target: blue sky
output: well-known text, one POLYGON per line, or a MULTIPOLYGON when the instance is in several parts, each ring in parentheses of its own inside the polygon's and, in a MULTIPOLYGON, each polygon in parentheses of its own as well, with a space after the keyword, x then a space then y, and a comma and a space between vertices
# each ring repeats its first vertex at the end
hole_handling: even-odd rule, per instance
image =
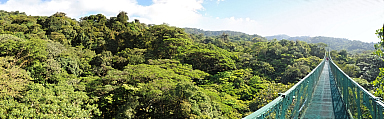
POLYGON ((205 30, 230 30, 265 36, 284 34, 291 36, 327 36, 332 37, 347 38, 351 40, 358 40, 366 42, 378 42, 379 40, 374 33, 378 29, 384 24, 384 0, 0 0, 0 9, 8 11, 13 11, 18 10, 26 13, 30 15, 40 15, 49 16, 59 11, 67 13, 67 16, 77 19, 86 15, 101 13, 109 17, 115 16, 121 11, 125 11, 129 14, 130 20, 137 19, 144 23, 151 24, 158 24, 167 23, 173 26, 199 28, 205 30))

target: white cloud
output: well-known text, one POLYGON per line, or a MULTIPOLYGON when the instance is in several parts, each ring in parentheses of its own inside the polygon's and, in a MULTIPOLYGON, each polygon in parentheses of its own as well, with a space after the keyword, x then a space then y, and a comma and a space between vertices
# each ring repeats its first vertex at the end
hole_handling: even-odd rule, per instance
POLYGON ((119 11, 129 11, 135 8, 139 7, 136 1, 132 0, 111 0, 107 1, 103 0, 52 0, 48 1, 38 0, 10 0, 3 4, 0 4, 0 8, 7 11, 21 11, 31 15, 36 15, 49 16, 57 12, 64 12, 70 17, 74 18, 78 18, 93 12, 98 13, 103 13, 109 16, 113 14, 114 15, 118 14, 119 11))
POLYGON ((203 0, 152 0, 153 4, 149 6, 144 6, 138 5, 136 0, 72 0, 52 0, 48 1, 38 0, 10 0, 5 3, 0 4, 0 8, 7 11, 18 11, 25 12, 30 15, 49 16, 57 12, 62 12, 66 13, 68 17, 77 18, 82 17, 87 15, 92 14, 102 13, 108 17, 115 16, 121 11, 126 11, 130 17, 130 20, 137 18, 146 23, 153 23, 155 24, 168 23, 172 25, 182 25, 190 22, 194 22, 202 16, 197 12, 200 10, 204 10, 203 5, 202 7, 203 0), (132 17, 137 16, 139 17, 132 17))
MULTIPOLYGON (((375 30, 382 26, 384 15, 383 7, 384 1, 371 1, 367 2, 361 1, 306 1, 287 3, 274 2, 277 6, 273 9, 264 11, 255 7, 255 12, 250 12, 248 16, 242 16, 237 14, 242 10, 238 11, 236 5, 231 8, 231 12, 226 12, 225 14, 236 16, 237 17, 229 17, 225 18, 219 14, 215 14, 209 15, 203 6, 204 2, 219 3, 225 0, 152 0, 153 4, 146 6, 139 5, 137 0, 43 0, 8 0, 10 1, 0 3, 0 9, 8 11, 19 11, 24 12, 30 15, 49 16, 57 12, 64 12, 70 17, 77 19, 84 16, 101 13, 108 17, 116 16, 121 11, 125 11, 128 13, 130 20, 139 19, 142 23, 153 24, 158 24, 167 23, 173 26, 182 27, 188 27, 201 28, 207 30, 228 30, 239 31, 251 34, 268 35, 285 34, 293 36, 305 35, 316 36, 320 35, 324 36, 339 37, 367 41, 372 41, 376 42, 378 40, 374 34, 375 30), (270 12, 261 18, 257 18, 257 13, 262 12, 270 12), (280 9, 279 5, 296 6, 280 9), (278 12, 273 12, 275 10, 278 12)), ((214 10, 220 9, 217 4, 214 10)), ((240 1, 239 4, 245 4, 240 1)))
POLYGON ((221 2, 225 0, 217 0, 217 2, 215 3, 219 4, 221 2))
POLYGON ((164 22, 173 25, 177 26, 187 24, 185 23, 190 23, 195 22, 200 18, 203 16, 197 12, 204 9, 202 5, 203 1, 201 0, 153 0, 153 4, 151 6, 143 7, 140 10, 132 14, 140 16, 140 19, 145 19, 149 21, 147 22, 158 24, 160 24, 164 22))
MULTIPOLYGON (((0 8, 7 11, 17 11, 25 12, 30 15, 49 16, 57 12, 63 12, 67 14, 67 16, 78 19, 79 18, 91 14, 96 14, 100 13, 105 15, 108 17, 116 16, 121 11, 125 11, 128 13, 130 20, 139 19, 142 23, 153 24, 158 24, 167 23, 173 26, 182 27, 188 27, 201 28, 209 30, 230 30, 241 31, 253 34, 255 29, 256 21, 252 20, 249 18, 238 18, 232 17, 228 18, 210 17, 199 13, 199 11, 205 10, 202 5, 204 1, 202 0, 152 0, 153 4, 149 6, 140 6, 136 0, 107 0, 109 1, 101 0, 52 0, 48 1, 38 0, 9 0, 8 2, 0 4, 0 8)), ((225 1, 223 0, 219 0, 216 2, 225 1)))
POLYGON ((231 17, 227 18, 211 17, 202 17, 199 21, 199 22, 195 24, 191 24, 191 26, 186 26, 189 27, 200 28, 205 30, 216 31, 226 30, 237 31, 243 32, 249 34, 258 34, 259 30, 261 29, 259 23, 256 21, 249 18, 241 18, 231 17))
POLYGON ((311 1, 299 3, 294 3, 300 6, 288 8, 274 14, 269 15, 268 17, 258 21, 262 30, 254 33, 266 36, 280 34, 286 34, 292 36, 323 36, 345 38, 352 40, 359 40, 367 42, 376 42, 379 40, 375 35, 375 30, 382 26, 384 18, 384 8, 383 10, 384 1, 358 1, 360 0, 352 1, 323 1, 311 1))

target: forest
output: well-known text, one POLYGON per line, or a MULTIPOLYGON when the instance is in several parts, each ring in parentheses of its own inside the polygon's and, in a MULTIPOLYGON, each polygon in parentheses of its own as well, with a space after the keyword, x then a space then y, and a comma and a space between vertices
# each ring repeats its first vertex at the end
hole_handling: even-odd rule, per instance
MULTIPOLYGON (((108 18, 101 14, 85 16, 78 20, 67 17, 65 13, 58 12, 50 16, 29 16, 23 12, 15 11, 11 12, 0 10, 0 114, 0 118, 241 118, 252 113, 277 97, 279 93, 284 92, 315 68, 324 57, 326 43, 307 43, 303 41, 279 40, 268 40, 262 36, 230 35, 226 34, 206 36, 202 34, 187 34, 184 29, 166 24, 148 25, 137 20, 130 22, 127 12, 122 11, 115 17, 108 18)), ((345 72, 373 91, 382 92, 382 81, 375 78, 382 76, 383 59, 376 55, 368 54, 351 55, 346 50, 338 51, 331 51, 332 57, 345 72)))

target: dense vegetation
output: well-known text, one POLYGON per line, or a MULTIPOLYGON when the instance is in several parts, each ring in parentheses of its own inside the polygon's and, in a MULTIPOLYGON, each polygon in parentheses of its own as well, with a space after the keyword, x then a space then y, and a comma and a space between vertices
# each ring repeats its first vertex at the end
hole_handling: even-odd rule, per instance
POLYGON ((351 54, 344 50, 338 52, 334 50, 335 51, 331 51, 331 56, 333 59, 334 63, 336 63, 341 70, 358 83, 365 88, 372 91, 374 87, 372 86, 372 82, 375 81, 380 72, 379 68, 384 67, 384 59, 377 56, 371 53, 361 54, 351 54))
POLYGON ((338 52, 336 51, 331 51, 331 56, 336 64, 348 75, 354 80, 366 89, 376 96, 381 98, 382 100, 384 97, 384 61, 383 54, 384 38, 383 31, 384 25, 382 28, 377 30, 376 33, 378 37, 378 38, 382 40, 377 44, 374 45, 375 49, 376 49, 375 52, 371 53, 370 52, 355 54, 348 53, 346 50, 342 50, 338 52))
MULTIPOLYGON (((381 97, 382 101, 384 98, 384 66, 381 66, 380 68, 380 72, 377 78, 372 82, 374 89, 373 91, 375 96, 381 97)), ((384 54, 383 52, 384 44, 384 23, 383 26, 381 29, 376 30, 376 34, 381 41, 377 44, 375 44, 376 53, 375 51, 375 53, 378 57, 383 58, 384 54)))
MULTIPOLYGON (((129 23, 127 13, 121 12, 115 17, 107 18, 101 14, 85 16, 77 20, 69 18, 63 13, 59 12, 50 16, 28 16, 24 13, 0 11, 0 114, 0 118, 240 118, 251 113, 271 101, 311 71, 323 59, 326 45, 325 43, 309 44, 303 41, 275 40, 270 41, 258 36, 221 34, 213 36, 206 36, 202 34, 188 34, 182 29, 165 24, 157 25, 147 25, 138 21, 129 23)), ((340 64, 347 63, 356 63, 361 61, 350 61, 344 51, 338 52, 334 51, 340 64)), ((365 77, 376 77, 359 73, 365 77)))

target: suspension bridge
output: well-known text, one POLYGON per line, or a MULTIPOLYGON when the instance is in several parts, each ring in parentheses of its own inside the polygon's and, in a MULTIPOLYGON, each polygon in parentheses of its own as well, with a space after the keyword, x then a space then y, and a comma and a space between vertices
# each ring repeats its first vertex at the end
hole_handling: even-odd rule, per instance
POLYGON ((325 56, 322 62, 305 77, 284 93, 266 105, 255 112, 243 118, 246 119, 263 119, 267 118, 280 119, 296 119, 300 118, 305 119, 363 119, 369 118, 374 119, 384 119, 383 114, 384 103, 382 102, 380 98, 376 97, 370 93, 353 80, 340 69, 335 64, 330 57, 325 56))

